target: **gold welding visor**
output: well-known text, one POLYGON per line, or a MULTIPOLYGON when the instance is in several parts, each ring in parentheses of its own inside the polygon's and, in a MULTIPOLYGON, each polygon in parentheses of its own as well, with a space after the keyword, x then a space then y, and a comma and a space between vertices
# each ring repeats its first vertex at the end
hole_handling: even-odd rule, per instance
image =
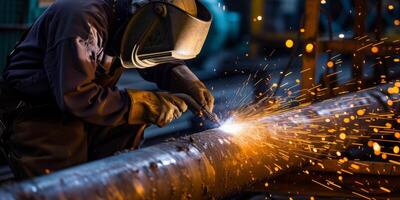
POLYGON ((212 21, 212 17, 209 10, 196 0, 197 12, 197 16, 193 16, 181 9, 171 4, 164 2, 152 2, 140 8, 131 18, 123 35, 121 47, 121 51, 120 57, 122 64, 125 68, 146 68, 155 66, 159 64, 195 58, 200 53, 209 31, 212 21))

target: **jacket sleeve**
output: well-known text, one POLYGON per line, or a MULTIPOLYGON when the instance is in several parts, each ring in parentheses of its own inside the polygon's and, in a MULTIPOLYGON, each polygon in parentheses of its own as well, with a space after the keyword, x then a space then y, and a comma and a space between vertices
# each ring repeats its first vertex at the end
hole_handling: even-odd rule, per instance
POLYGON ((104 43, 102 33, 96 31, 105 28, 94 26, 83 16, 75 15, 73 19, 64 20, 57 17, 58 22, 50 22, 49 34, 54 34, 54 37, 49 36, 49 41, 53 41, 48 44, 48 48, 44 60, 44 65, 50 84, 52 90, 58 105, 61 109, 70 113, 90 123, 107 126, 115 126, 127 123, 130 109, 130 100, 125 90, 121 91, 116 87, 103 87, 95 83, 96 68, 98 67, 98 59, 103 50, 104 43))
POLYGON ((179 62, 161 64, 157 66, 149 68, 143 69, 138 69, 139 74, 147 81, 152 82, 157 84, 158 88, 166 90, 170 89, 169 88, 170 83, 172 80, 171 74, 173 68, 180 65, 185 65, 185 62, 181 61, 179 62))
POLYGON ((92 60, 84 40, 80 38, 74 38, 72 39, 67 39, 59 43, 54 49, 47 53, 45 63, 46 70, 49 77, 50 84, 59 106, 62 110, 67 111, 80 118, 88 122, 100 125, 119 125, 127 122, 128 117, 130 100, 125 91, 121 91, 116 87, 102 87, 94 82, 96 70, 96 65, 92 60))

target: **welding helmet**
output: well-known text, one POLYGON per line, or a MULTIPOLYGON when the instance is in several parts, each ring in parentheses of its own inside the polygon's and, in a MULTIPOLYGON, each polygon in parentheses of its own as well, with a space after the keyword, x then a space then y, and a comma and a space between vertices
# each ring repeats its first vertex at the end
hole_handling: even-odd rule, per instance
POLYGON ((159 64, 195 58, 200 52, 205 41, 211 25, 212 17, 209 10, 196 0, 161 0, 159 1, 151 1, 142 6, 137 9, 130 19, 123 34, 120 49, 120 57, 122 65, 126 68, 146 68, 155 66, 159 64))

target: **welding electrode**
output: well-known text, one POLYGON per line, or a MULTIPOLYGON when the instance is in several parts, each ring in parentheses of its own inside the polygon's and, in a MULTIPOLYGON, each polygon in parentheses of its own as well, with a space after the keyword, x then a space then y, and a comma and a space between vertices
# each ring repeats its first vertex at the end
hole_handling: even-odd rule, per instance
POLYGON ((205 116, 211 121, 220 127, 221 125, 220 121, 217 115, 214 113, 209 112, 208 110, 203 107, 202 106, 201 112, 204 113, 205 116))
POLYGON ((188 105, 189 109, 196 111, 200 110, 203 115, 209 120, 219 126, 221 126, 220 120, 219 120, 218 116, 214 113, 209 112, 204 106, 202 106, 196 101, 193 98, 186 94, 178 93, 180 94, 173 94, 176 96, 180 98, 185 101, 188 105))

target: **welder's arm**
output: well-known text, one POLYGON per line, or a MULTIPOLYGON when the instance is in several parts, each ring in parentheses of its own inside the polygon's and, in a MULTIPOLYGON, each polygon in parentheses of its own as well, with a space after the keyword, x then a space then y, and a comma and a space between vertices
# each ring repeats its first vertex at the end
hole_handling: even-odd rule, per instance
POLYGON ((94 82, 95 78, 97 64, 94 60, 93 50, 97 48, 91 45, 85 40, 78 37, 60 41, 54 48, 47 52, 44 63, 54 95, 58 105, 61 109, 70 113, 88 122, 100 125, 111 126, 116 126, 129 122, 130 99, 126 91, 121 91, 116 87, 102 87, 94 82))
POLYGON ((152 82, 157 84, 158 88, 165 90, 168 90, 170 82, 171 77, 172 69, 181 65, 185 65, 183 61, 180 62, 168 63, 158 65, 154 67, 147 68, 141 69, 137 69, 137 70, 141 76, 143 78, 147 81, 152 82))
POLYGON ((180 117, 182 113, 186 111, 187 107, 186 103, 176 96, 166 93, 159 93, 144 91, 133 90, 121 91, 116 87, 103 87, 95 83, 95 77, 97 64, 93 59, 93 46, 87 46, 88 42, 78 38, 74 39, 68 39, 61 42, 46 56, 45 65, 51 81, 57 102, 60 108, 88 122, 100 125, 116 126, 124 123, 133 124, 145 124, 150 123, 155 124, 161 127, 180 117))

